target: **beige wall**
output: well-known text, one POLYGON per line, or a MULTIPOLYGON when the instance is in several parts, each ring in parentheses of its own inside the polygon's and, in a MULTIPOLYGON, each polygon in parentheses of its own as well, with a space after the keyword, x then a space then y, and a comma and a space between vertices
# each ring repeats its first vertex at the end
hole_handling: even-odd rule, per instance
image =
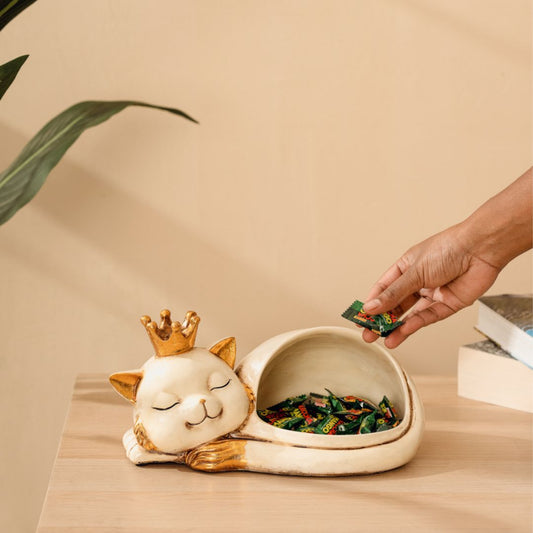
MULTIPOLYGON (((202 317, 199 345, 235 334, 241 356, 262 340, 284 330, 326 324, 349 326, 339 315, 355 297, 364 298, 373 280, 410 245, 464 217, 531 165, 531 5, 522 0, 290 1, 158 1, 156 10, 138 0, 110 0, 95 2, 49 0, 36 4, 1 32, 1 63, 28 51, 31 57, 0 104, 1 168, 6 167, 33 133, 55 114, 71 104, 84 99, 136 99, 183 108, 202 123, 198 126, 164 113, 133 109, 86 133, 68 153, 35 200, 0 230, 1 309, 0 398, 2 405, 2 479, 13 479, 1 489, 1 531, 31 531, 36 524, 75 374, 79 372, 109 372, 137 366, 151 353, 138 318, 168 305, 178 315, 195 308, 202 317)), ((458 346, 477 339, 475 307, 418 334, 394 352, 410 373, 454 373, 458 346)), ((524 255, 508 266, 490 292, 531 292, 531 254, 524 255)))

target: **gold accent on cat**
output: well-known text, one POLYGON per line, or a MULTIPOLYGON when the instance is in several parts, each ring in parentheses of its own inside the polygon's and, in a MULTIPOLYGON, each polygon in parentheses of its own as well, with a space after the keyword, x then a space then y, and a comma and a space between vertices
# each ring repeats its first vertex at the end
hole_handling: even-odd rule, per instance
POLYGON ((136 416, 135 422, 133 430, 138 443, 142 447, 147 450, 152 451, 158 451, 157 447, 154 445, 148 436, 146 430, 143 425, 141 421, 139 416, 136 416))
POLYGON ((141 322, 144 326, 154 347, 156 356, 161 357, 171 356, 181 354, 193 349, 197 332, 197 328, 201 318, 193 310, 186 313, 185 319, 182 324, 176 321, 171 321, 170 317, 171 313, 167 308, 160 312, 161 321, 159 326, 148 316, 141 317, 141 322))
POLYGON ((186 464, 194 469, 209 472, 219 472, 245 469, 247 465, 245 457, 246 440, 238 439, 220 439, 199 446, 186 453, 185 460, 186 464))
POLYGON ((242 425, 247 421, 249 417, 255 410, 255 399, 254 394, 251 387, 247 384, 238 376, 248 396, 249 400, 249 407, 247 416, 245 420, 242 425))
POLYGON ((224 361, 233 369, 235 363, 236 355, 236 342, 234 337, 229 337, 218 342, 209 349, 210 352, 220 358, 224 361))
POLYGON ((131 370, 133 371, 121 372, 112 374, 109 378, 111 384, 119 394, 132 403, 135 403, 137 390, 143 376, 143 370, 131 370))

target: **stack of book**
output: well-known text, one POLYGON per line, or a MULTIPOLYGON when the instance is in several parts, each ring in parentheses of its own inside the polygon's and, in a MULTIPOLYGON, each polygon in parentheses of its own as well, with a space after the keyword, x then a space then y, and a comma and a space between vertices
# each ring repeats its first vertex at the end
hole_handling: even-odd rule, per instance
POLYGON ((458 364, 458 394, 464 397, 533 413, 533 295, 503 295, 485 296, 479 299, 479 310, 477 330, 487 337, 486 340, 463 346, 459 349, 458 364))

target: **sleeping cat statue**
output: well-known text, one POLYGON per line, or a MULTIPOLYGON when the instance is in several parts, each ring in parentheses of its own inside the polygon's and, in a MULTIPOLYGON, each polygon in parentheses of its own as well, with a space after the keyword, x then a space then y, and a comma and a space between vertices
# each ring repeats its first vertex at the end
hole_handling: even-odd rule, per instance
POLYGON ((424 422, 422 405, 412 382, 391 355, 382 347, 362 341, 359 331, 340 327, 321 327, 288 332, 269 339, 251 352, 235 370, 236 346, 233 336, 222 340, 207 349, 194 346, 200 319, 195 312, 188 312, 182 324, 172 321, 168 310, 162 310, 159 326, 146 315, 141 319, 156 352, 140 369, 116 373, 109 378, 113 388, 134 405, 133 427, 124 434, 123 442, 128 458, 137 465, 169 462, 184 463, 197 470, 212 472, 239 470, 297 475, 328 476, 373 473, 399 467, 413 458, 421 440, 424 422), (402 420, 398 426, 383 432, 352 435, 326 435, 296 432, 276 427, 262 420, 256 412, 292 396, 313 391, 324 391, 324 386, 341 395, 355 394, 376 403, 385 395, 393 402, 402 420))

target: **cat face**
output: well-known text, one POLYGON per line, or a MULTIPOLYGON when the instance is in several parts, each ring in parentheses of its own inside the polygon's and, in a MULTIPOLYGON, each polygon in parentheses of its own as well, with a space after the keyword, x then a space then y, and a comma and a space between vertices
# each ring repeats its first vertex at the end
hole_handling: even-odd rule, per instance
POLYGON ((145 448, 171 454, 189 450, 237 429, 247 417, 250 405, 250 399, 245 388, 230 366, 234 360, 227 362, 214 346, 211 351, 201 348, 194 348, 181 355, 162 357, 151 357, 140 370, 112 375, 110 381, 118 392, 134 403, 134 430, 138 441, 145 448))
POLYGON ((249 408, 249 397, 235 372, 223 361, 203 348, 195 348, 183 355, 161 358, 151 358, 143 367, 143 377, 138 387, 134 413, 137 424, 141 423, 149 439, 158 450, 167 453, 175 453, 190 449, 237 429, 246 418, 249 408))

